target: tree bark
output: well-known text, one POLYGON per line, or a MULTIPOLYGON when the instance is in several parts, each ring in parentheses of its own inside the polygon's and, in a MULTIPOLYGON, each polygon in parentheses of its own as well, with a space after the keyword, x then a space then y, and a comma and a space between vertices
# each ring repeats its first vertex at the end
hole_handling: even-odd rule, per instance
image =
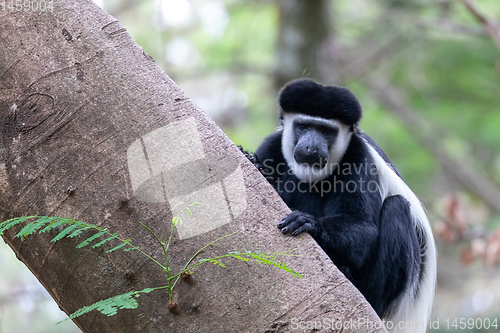
MULTIPOLYGON (((201 202, 175 233, 169 253, 170 262, 176 271, 201 247, 223 235, 239 232, 204 251, 200 259, 235 251, 282 252, 294 247, 301 256, 285 258, 286 263, 304 276, 301 280, 270 266, 226 261, 227 269, 207 264, 195 271, 192 283, 179 282, 173 294, 181 313, 172 315, 167 308, 168 292, 158 291, 139 297, 137 310, 120 310, 116 316, 108 317, 92 312, 76 319, 76 324, 85 332, 286 332, 312 321, 344 326, 342 332, 382 332, 381 322, 360 294, 336 268, 308 234, 298 238, 282 236, 275 225, 289 210, 272 188, 223 133, 174 83, 130 37, 120 23, 88 0, 78 1, 54 1, 54 10, 0 11, 0 124, 2 139, 0 143, 0 219, 33 214, 70 217, 108 227, 161 261, 161 249, 156 247, 150 235, 139 224, 140 220, 154 230, 169 234, 173 215, 194 201, 201 202), (360 322, 367 322, 377 327, 362 327, 360 322)), ((74 249, 80 239, 67 239, 51 244, 52 235, 34 235, 23 241, 13 237, 18 229, 4 233, 4 239, 41 282, 64 311, 69 314, 81 307, 118 294, 166 284, 163 271, 135 252, 74 249)))

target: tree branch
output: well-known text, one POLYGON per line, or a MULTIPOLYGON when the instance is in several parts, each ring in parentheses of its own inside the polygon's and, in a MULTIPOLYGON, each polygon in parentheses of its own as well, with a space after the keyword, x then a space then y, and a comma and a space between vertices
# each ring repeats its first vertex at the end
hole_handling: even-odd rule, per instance
POLYGON ((365 81, 372 90, 375 96, 379 101, 383 105, 390 111, 398 116, 404 123, 409 132, 424 146, 426 150, 436 157, 440 164, 461 183, 479 196, 495 210, 500 212, 500 190, 488 179, 484 177, 467 161, 458 159, 449 154, 435 139, 437 133, 442 133, 442 130, 426 122, 413 110, 409 107, 409 103, 403 92, 393 86, 385 79, 379 77, 376 79, 371 78, 365 81))
POLYGON ((462 0, 465 6, 474 16, 479 22, 483 24, 488 32, 492 38, 497 47, 500 49, 500 29, 495 21, 488 18, 483 14, 480 11, 473 0, 462 0))
POLYGON ((487 29, 483 27, 477 28, 479 27, 473 27, 458 23, 448 19, 442 18, 436 18, 434 19, 429 19, 421 20, 417 21, 417 26, 424 28, 434 28, 446 31, 453 33, 456 33, 468 35, 490 35, 487 29))

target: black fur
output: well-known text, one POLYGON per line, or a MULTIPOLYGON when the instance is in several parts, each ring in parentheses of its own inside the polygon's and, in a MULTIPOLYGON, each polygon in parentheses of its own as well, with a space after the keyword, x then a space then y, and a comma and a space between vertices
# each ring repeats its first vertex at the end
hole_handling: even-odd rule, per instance
POLYGON ((261 172, 262 172, 262 167, 258 162, 255 156, 251 153, 246 150, 241 146, 237 146, 237 147, 252 164, 261 172))
POLYGON ((279 98, 279 102, 282 112, 287 113, 297 113, 321 117, 327 119, 335 119, 340 121, 347 125, 352 125, 358 122, 361 118, 362 112, 361 107, 357 99, 348 89, 335 86, 324 86, 308 79, 297 79, 284 87, 281 92, 279 98))
MULTIPOLYGON (((361 291, 380 317, 390 314, 398 304, 398 298, 405 292, 410 291, 410 282, 415 280, 421 267, 421 250, 410 212, 410 203, 401 196, 392 196, 382 200, 379 190, 379 175, 367 145, 372 146, 394 170, 387 157, 380 148, 376 146, 373 140, 353 127, 353 134, 347 149, 337 169, 327 178, 312 184, 299 180, 291 171, 282 153, 282 130, 270 135, 258 149, 254 155, 262 168, 262 172, 293 212, 285 217, 278 225, 282 232, 296 235, 302 232, 308 232, 317 242, 349 280, 361 291)), ((348 125, 355 125, 361 116, 361 109, 355 98, 349 91, 336 87, 324 87, 309 80, 299 80, 293 82, 282 90, 280 97, 280 103, 284 112, 293 112, 339 120, 348 125)))

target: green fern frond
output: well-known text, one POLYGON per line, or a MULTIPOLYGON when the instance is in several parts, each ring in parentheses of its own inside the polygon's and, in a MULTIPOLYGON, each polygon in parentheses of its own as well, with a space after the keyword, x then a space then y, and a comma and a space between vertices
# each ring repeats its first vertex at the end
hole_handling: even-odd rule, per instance
POLYGON ((276 259, 277 256, 288 256, 288 253, 262 253, 259 251, 253 252, 249 251, 243 252, 236 251, 232 251, 228 253, 228 254, 206 259, 200 259, 198 263, 188 267, 187 264, 181 273, 186 271, 191 270, 200 265, 205 263, 210 262, 225 268, 225 266, 218 260, 230 257, 246 262, 254 261, 260 264, 265 264, 276 267, 282 270, 287 272, 295 277, 300 278, 304 277, 300 273, 294 270, 289 267, 284 263, 276 259))
POLYGON ((0 223, 0 235, 9 229, 19 224, 26 223, 26 225, 17 233, 15 237, 23 239, 28 236, 37 233, 41 234, 50 231, 58 231, 57 235, 50 242, 56 242, 64 238, 72 238, 79 235, 84 231, 89 230, 93 230, 97 232, 77 245, 76 248, 81 248, 97 241, 91 248, 97 248, 113 240, 117 240, 120 244, 105 252, 112 252, 122 248, 128 246, 124 251, 141 250, 130 243, 130 239, 124 240, 118 237, 118 233, 112 233, 100 227, 87 223, 69 218, 44 216, 23 216, 25 217, 14 218, 0 223), (104 236, 110 236, 104 239, 100 238, 104 236), (63 227, 61 231, 60 227, 63 227))
POLYGON ((119 309, 134 309, 138 307, 138 304, 135 298, 139 297, 142 294, 146 294, 163 287, 158 288, 146 288, 142 290, 138 291, 133 291, 122 294, 106 299, 97 302, 91 305, 83 307, 79 309, 75 312, 69 315, 69 317, 64 320, 57 323, 58 324, 67 320, 76 318, 81 316, 94 310, 96 310, 107 316, 112 316, 116 314, 119 309))
POLYGON ((1 235, 7 230, 13 227, 18 224, 26 222, 29 219, 33 217, 31 216, 25 216, 23 217, 13 218, 0 223, 0 235, 1 235))
POLYGON ((34 221, 29 223, 24 227, 20 230, 16 237, 20 237, 23 238, 29 235, 34 233, 43 227, 47 224, 52 222, 52 221, 57 218, 51 218, 44 216, 39 218, 34 221))
POLYGON ((249 254, 252 258, 260 264, 266 264, 274 266, 280 269, 289 273, 295 277, 300 278, 302 278, 302 275, 298 272, 295 271, 286 265, 285 263, 276 261, 276 259, 274 255, 262 254, 250 253, 252 254, 249 254))
MULTIPOLYGON (((173 275, 168 265, 167 253, 175 227, 183 221, 180 216, 172 218, 172 227, 167 243, 164 234, 159 238, 149 227, 140 222, 143 227, 151 233, 154 238, 164 251, 165 259, 164 265, 151 256, 132 244, 130 239, 121 239, 117 233, 112 233, 104 228, 69 218, 41 216, 26 216, 8 220, 0 224, 0 235, 11 228, 20 224, 27 224, 14 236, 23 239, 29 235, 45 233, 49 231, 58 233, 50 242, 56 242, 65 238, 73 238, 85 231, 93 231, 92 235, 81 242, 75 247, 79 249, 89 245, 94 249, 116 240, 118 244, 105 252, 110 253, 118 250, 129 251, 136 250, 161 267, 167 273, 168 285, 156 288, 147 288, 140 291, 134 291, 112 297, 81 308, 69 316, 67 319, 73 319, 92 311, 96 310, 107 316, 115 315, 119 309, 134 309, 139 306, 135 298, 158 289, 168 289, 170 302, 172 299, 172 291, 182 274, 190 272, 197 266, 210 262, 220 267, 226 268, 221 259, 231 257, 246 262, 251 261, 276 267, 291 274, 295 277, 302 278, 301 274, 293 270, 275 258, 279 256, 287 256, 289 252, 267 254, 259 251, 233 252, 207 259, 200 260, 197 264, 192 263, 196 256, 208 247, 225 238, 235 234, 228 234, 209 243, 200 249, 190 258, 181 271, 173 275)), ((190 207, 199 203, 194 203, 185 208, 181 213, 192 215, 190 207)))
POLYGON ((255 261, 261 264, 265 264, 276 267, 291 274, 293 276, 299 278, 304 277, 300 273, 295 271, 289 267, 285 263, 276 260, 276 256, 280 254, 274 254, 260 253, 260 251, 255 252, 247 251, 243 253, 241 252, 232 252, 228 253, 227 257, 231 257, 247 262, 251 261, 255 261))

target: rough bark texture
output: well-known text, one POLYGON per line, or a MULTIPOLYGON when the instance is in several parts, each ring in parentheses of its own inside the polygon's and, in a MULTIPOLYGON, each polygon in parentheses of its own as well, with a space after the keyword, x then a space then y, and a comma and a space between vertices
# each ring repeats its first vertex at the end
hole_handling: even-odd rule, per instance
MULTIPOLYGON (((296 238, 282 236, 275 225, 289 211, 276 193, 215 124, 202 112, 189 99, 130 37, 120 23, 89 1, 70 1, 54 1, 54 11, 0 12, 0 124, 2 139, 0 143, 0 219, 30 214, 68 216, 108 227, 125 238, 132 237, 137 244, 160 260, 161 252, 137 222, 142 221, 155 230, 168 234, 173 211, 195 199, 201 202, 192 215, 205 214, 207 221, 220 224, 206 230, 185 229, 176 233, 170 251, 171 265, 179 270, 197 249, 221 236, 235 231, 239 232, 201 254, 200 259, 237 250, 261 250, 267 252, 281 252, 295 247, 302 256, 286 258, 287 264, 303 274, 303 279, 292 278, 288 273, 268 266, 226 260, 227 269, 209 265, 203 266, 194 274, 192 283, 180 282, 173 293, 181 311, 176 316, 167 310, 167 293, 158 291, 138 298, 139 309, 123 310, 109 319, 95 312, 76 319, 76 323, 85 332, 289 332, 298 321, 321 321, 346 324, 342 332, 377 332, 383 330, 358 327, 360 320, 380 324, 375 313, 308 235, 296 238), (191 164, 174 164, 184 156, 193 157, 193 152, 205 160, 190 179, 178 175, 190 168, 191 164), (193 195, 196 189, 205 189, 207 184, 218 184, 224 190, 222 200, 206 194, 200 198, 193 195), (222 202, 228 205, 230 212, 213 210, 222 202), (167 158, 158 158, 158 153, 166 145, 167 158), (169 140, 155 140, 163 130, 169 140), (240 179, 244 188, 232 187, 240 179)), ((34 236, 23 242, 13 238, 15 230, 3 236, 6 241, 46 288, 64 311, 70 313, 83 306, 127 291, 165 285, 165 277, 160 269, 135 252, 114 252, 75 250, 78 239, 49 243, 52 235, 34 236)))

